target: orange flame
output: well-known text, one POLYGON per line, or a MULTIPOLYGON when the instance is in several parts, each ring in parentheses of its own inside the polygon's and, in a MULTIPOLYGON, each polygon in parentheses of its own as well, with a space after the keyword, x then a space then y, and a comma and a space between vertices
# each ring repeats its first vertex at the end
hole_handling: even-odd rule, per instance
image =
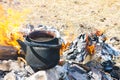
POLYGON ((87 47, 87 51, 91 54, 94 54, 95 52, 95 45, 93 43, 92 45, 88 45, 87 47))
MULTIPOLYGON (((85 34, 87 35, 86 40, 86 48, 88 52, 88 53, 93 54, 95 53, 95 45, 97 44, 94 43, 90 44, 88 44, 92 42, 89 40, 89 37, 93 37, 91 36, 96 35, 98 37, 103 35, 104 31, 105 30, 96 30, 96 32, 95 33, 91 33, 91 35, 85 34)), ((102 36, 102 41, 106 41, 107 39, 108 38, 104 36, 103 38, 102 36)))
POLYGON ((20 47, 17 42, 16 40, 19 39, 23 40, 23 36, 19 29, 21 24, 25 21, 25 15, 29 12, 24 11, 20 12, 21 11, 14 10, 10 8, 6 10, 4 10, 4 9, 0 4, 0 45, 9 46, 13 46, 17 48, 19 51, 20 47))
MULTIPOLYGON (((87 35, 86 40, 86 48, 88 52, 88 53, 93 54, 95 53, 95 44, 93 44, 89 45, 90 42, 88 34, 85 35, 87 35)), ((92 36, 92 35, 91 34, 91 36, 92 36)))
POLYGON ((63 42, 60 50, 60 55, 62 56, 64 51, 67 50, 70 45, 70 43, 68 41, 66 44, 64 43, 63 42))
POLYGON ((75 38, 75 37, 78 35, 74 33, 75 31, 74 32, 75 29, 73 24, 71 23, 73 22, 67 21, 66 25, 69 26, 67 28, 63 30, 63 32, 65 36, 64 38, 65 42, 66 43, 62 43, 62 46, 60 51, 60 55, 63 55, 63 52, 67 50, 71 43, 75 38))

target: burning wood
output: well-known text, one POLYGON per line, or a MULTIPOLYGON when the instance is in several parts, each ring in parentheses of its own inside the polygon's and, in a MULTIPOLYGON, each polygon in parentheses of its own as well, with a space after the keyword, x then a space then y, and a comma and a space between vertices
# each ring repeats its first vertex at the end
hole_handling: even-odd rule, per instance
MULTIPOLYGON (((101 50, 104 51, 104 48, 106 51, 105 46, 107 49, 108 47, 105 42, 106 40, 106 38, 104 34, 102 33, 99 32, 101 31, 97 31, 94 35, 93 33, 89 35, 87 34, 82 34, 75 40, 73 42, 69 49, 69 50, 72 49, 73 51, 67 54, 69 55, 66 57, 77 59, 81 61, 83 61, 84 58, 89 54, 93 54, 97 52, 98 51, 96 51, 98 47, 97 46, 99 43, 102 48, 101 50), (79 59, 78 56, 77 55, 79 55, 79 59)), ((109 52, 110 51, 114 49, 111 47, 108 48, 111 49, 111 50, 107 50, 108 52, 107 53, 112 54, 111 52, 109 52)), ((119 53, 116 52, 115 54, 113 53, 113 55, 114 55, 119 53)), ((66 55, 67 50, 65 53, 66 55)), ((101 53, 104 54, 104 53, 105 52, 101 53)))
POLYGON ((18 50, 12 46, 0 46, 0 60, 6 60, 13 59, 13 60, 17 59, 18 55, 17 52, 18 50))
POLYGON ((22 11, 22 12, 15 10, 11 8, 7 9, 4 9, 4 7, 0 5, 0 39, 1 37, 0 42, 0 59, 17 59, 17 56, 19 52, 18 52, 20 49, 20 47, 17 41, 16 40, 18 39, 23 40, 23 34, 20 30, 20 26, 24 21, 26 19, 22 19, 26 16, 27 12, 26 11, 22 11))
POLYGON ((19 51, 20 47, 16 40, 19 39, 23 40, 23 35, 19 29, 21 28, 18 26, 22 25, 20 24, 24 22, 23 17, 25 17, 26 13, 25 11, 21 12, 18 11, 10 8, 6 10, 0 5, 0 35, 1 41, 0 39, 0 44, 6 46, 13 46, 17 48, 19 51))
MULTIPOLYGON (((69 49, 63 53, 66 60, 67 59, 69 61, 72 61, 84 64, 88 63, 89 61, 96 60, 100 62, 100 64, 103 62, 108 61, 110 60, 111 62, 114 56, 118 56, 120 55, 120 51, 117 50, 108 44, 104 42, 108 39, 106 37, 102 32, 98 31, 94 34, 93 33, 89 35, 87 34, 82 34, 75 39, 71 44, 71 46, 69 46, 69 49), (88 57, 89 55, 89 59, 88 57)), ((113 67, 112 63, 111 65, 109 65, 105 68, 109 68, 112 64, 113 67)), ((110 80, 111 79, 109 75, 109 79, 107 80, 110 80)), ((95 78, 94 75, 90 74, 93 75, 91 76, 95 78)), ((74 76, 76 80, 78 78, 74 76)), ((103 66, 104 68, 106 67, 104 66, 103 66)), ((103 71, 102 74, 104 74, 103 71)), ((100 78, 100 73, 99 76, 100 78)), ((70 63, 71 66, 71 62, 70 63)), ((96 79, 97 80, 97 77, 96 79)))

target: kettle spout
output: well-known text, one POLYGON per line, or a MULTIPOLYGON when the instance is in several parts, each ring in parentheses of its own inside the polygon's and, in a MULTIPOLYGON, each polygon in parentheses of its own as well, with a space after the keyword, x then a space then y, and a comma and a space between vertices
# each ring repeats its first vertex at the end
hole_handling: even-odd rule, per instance
POLYGON ((26 48, 27 50, 26 46, 27 47, 25 43, 22 41, 18 39, 17 41, 19 45, 20 45, 22 50, 26 53, 26 48))

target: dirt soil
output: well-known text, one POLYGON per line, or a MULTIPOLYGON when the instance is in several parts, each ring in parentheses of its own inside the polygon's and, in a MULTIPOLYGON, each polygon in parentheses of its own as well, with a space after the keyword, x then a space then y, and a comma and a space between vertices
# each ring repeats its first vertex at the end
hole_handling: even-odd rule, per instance
MULTIPOLYGON (((93 32, 97 29, 105 31, 106 36, 107 34, 108 40, 112 37, 116 37, 119 39, 120 39, 120 35, 119 37, 120 31, 120 0, 4 0, 1 2, 0 3, 3 5, 7 8, 8 7, 10 7, 14 8, 18 10, 25 9, 29 9, 30 11, 30 13, 27 17, 26 23, 29 23, 34 25, 35 26, 41 24, 49 26, 53 26, 60 30, 62 32, 70 34, 76 35, 83 33, 88 33, 93 32)), ((120 49, 120 46, 118 42, 116 47, 120 49)), ((72 35, 68 35, 70 36, 72 35)))

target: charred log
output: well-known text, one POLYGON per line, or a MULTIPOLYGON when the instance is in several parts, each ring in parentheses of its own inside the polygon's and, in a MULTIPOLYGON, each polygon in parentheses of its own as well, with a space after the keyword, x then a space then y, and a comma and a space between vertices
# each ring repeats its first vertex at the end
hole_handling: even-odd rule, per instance
POLYGON ((17 52, 19 51, 15 48, 11 46, 1 46, 0 44, 0 60, 10 60, 8 59, 16 60, 18 56, 17 52))

